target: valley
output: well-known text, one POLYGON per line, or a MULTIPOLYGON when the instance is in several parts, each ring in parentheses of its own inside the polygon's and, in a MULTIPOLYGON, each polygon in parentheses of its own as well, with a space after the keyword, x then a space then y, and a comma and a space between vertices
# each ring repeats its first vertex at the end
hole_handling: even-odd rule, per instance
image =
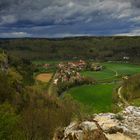
POLYGON ((140 140, 140 0, 0 0, 0 140, 140 140))
POLYGON ((51 140, 57 136, 59 136, 55 140, 67 140, 66 137, 74 138, 78 135, 78 140, 82 135, 86 138, 83 140, 91 140, 96 136, 96 140, 100 137, 105 139, 114 140, 114 137, 119 138, 122 140, 125 138, 129 140, 134 140, 140 136, 139 130, 140 84, 140 74, 139 49, 138 43, 139 41, 139 37, 112 37, 102 38, 95 37, 87 38, 81 37, 83 38, 59 39, 54 40, 40 39, 8 39, 0 41, 0 81, 1 79, 0 88, 0 139, 4 139, 8 140, 11 138, 18 140, 47 140, 51 140), (73 128, 67 133, 67 131, 72 123, 73 128), (121 46, 122 44, 129 47, 121 46))
MULTIPOLYGON (((70 95, 73 99, 79 102, 86 112, 92 113, 109 112, 114 112, 114 105, 113 96, 117 96, 119 88, 118 88, 124 80, 130 77, 139 73, 140 73, 140 65, 127 63, 125 62, 101 62, 100 65, 103 66, 103 69, 98 71, 86 69, 80 70, 79 74, 83 77, 92 81, 93 79, 93 85, 92 83, 86 84, 88 83, 84 83, 81 85, 74 84, 72 87, 68 87, 62 91, 64 93, 58 93, 61 94, 66 95, 70 95), (114 94, 115 90, 117 90, 116 93, 115 92, 114 94)), ((50 64, 54 66, 52 67, 56 67, 54 73, 58 73, 57 70, 58 65, 62 64, 67 62, 67 61, 56 61, 52 62, 54 61, 48 62, 50 61, 44 61, 42 64, 43 67, 46 64, 50 64)), ((137 99, 134 100, 136 101, 132 101, 132 104, 139 105, 137 102, 138 102, 139 98, 137 99)), ((57 86, 52 83, 51 86, 56 87, 57 86)), ((49 72, 47 75, 46 73, 46 80, 48 77, 49 72)), ((43 78, 44 80, 45 78, 45 74, 44 76, 42 72, 43 78)), ((97 62, 89 62, 91 63, 96 64, 97 62)), ((72 61, 68 61, 69 62, 67 63, 72 63, 72 61)), ((48 73, 50 70, 50 68, 48 68, 48 73)), ((37 65, 40 62, 36 62, 37 65)), ((66 83, 65 81, 64 86, 66 83)), ((86 63, 90 63, 88 62, 86 62, 86 63)), ((46 71, 47 73, 47 68, 46 71)), ((53 82, 55 81, 50 81, 53 82)))

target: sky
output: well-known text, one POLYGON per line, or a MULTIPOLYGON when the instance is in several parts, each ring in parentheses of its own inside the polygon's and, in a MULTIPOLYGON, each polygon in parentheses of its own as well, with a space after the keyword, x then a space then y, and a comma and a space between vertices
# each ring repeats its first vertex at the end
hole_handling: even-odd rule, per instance
POLYGON ((140 36, 140 0, 0 0, 0 38, 15 38, 30 37, 53 38, 63 37, 78 36, 140 36))

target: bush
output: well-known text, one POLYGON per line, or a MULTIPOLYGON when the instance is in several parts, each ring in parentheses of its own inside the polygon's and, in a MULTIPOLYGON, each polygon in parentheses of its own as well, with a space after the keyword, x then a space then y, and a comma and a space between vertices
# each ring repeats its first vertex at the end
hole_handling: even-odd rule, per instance
POLYGON ((140 74, 136 74, 136 75, 129 77, 129 79, 128 80, 124 80, 123 82, 123 86, 122 93, 123 97, 127 100, 130 101, 137 98, 140 98, 140 93, 139 95, 140 91, 140 74))
POLYGON ((18 130, 17 127, 17 125, 19 121, 19 116, 16 115, 15 112, 14 108, 9 104, 7 103, 3 103, 5 104, 0 105, 0 139, 3 140, 10 140, 14 137, 15 137, 18 130))
POLYGON ((22 119, 20 127, 20 129, 22 132, 25 139, 32 140, 36 139, 45 140, 51 140, 54 134, 55 130, 59 127, 64 127, 68 125, 72 120, 75 116, 79 116, 80 112, 79 107, 80 109, 79 105, 70 98, 68 97, 62 98, 64 99, 59 99, 55 97, 52 97, 48 96, 44 97, 43 95, 33 95, 30 103, 28 107, 23 111, 22 115, 22 119))
POLYGON ((116 119, 120 121, 124 120, 124 118, 121 114, 117 114, 115 117, 116 119))

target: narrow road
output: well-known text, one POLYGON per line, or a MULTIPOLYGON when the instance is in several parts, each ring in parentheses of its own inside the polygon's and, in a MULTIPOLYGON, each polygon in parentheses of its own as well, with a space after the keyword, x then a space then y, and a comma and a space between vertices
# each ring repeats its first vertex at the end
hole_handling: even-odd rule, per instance
POLYGON ((54 81, 56 77, 56 73, 55 73, 52 79, 48 89, 48 94, 49 96, 54 94, 55 93, 54 89, 55 91, 54 86, 54 81))
POLYGON ((122 87, 122 85, 118 90, 118 95, 119 97, 125 105, 125 106, 129 106, 129 104, 123 97, 121 93, 122 87))
POLYGON ((119 75, 117 71, 113 69, 109 68, 110 70, 114 72, 116 77, 119 75))

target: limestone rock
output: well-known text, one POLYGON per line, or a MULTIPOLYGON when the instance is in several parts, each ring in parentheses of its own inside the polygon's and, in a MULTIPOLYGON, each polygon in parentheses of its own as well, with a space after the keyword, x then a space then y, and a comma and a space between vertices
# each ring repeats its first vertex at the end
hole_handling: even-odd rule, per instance
POLYGON ((63 137, 58 136, 60 135, 60 132, 55 135, 54 140, 108 140, 102 130, 98 125, 96 122, 92 121, 83 121, 85 122, 77 123, 79 122, 74 122, 69 125, 69 126, 64 129, 63 134, 64 134, 63 137))
POLYGON ((125 109, 125 110, 118 114, 114 114, 110 113, 100 114, 96 115, 94 119, 96 120, 105 133, 116 134, 114 133, 120 132, 124 134, 125 135, 132 137, 134 139, 140 140, 140 107, 139 107, 130 106, 125 109))
POLYGON ((74 122, 72 123, 67 127, 61 131, 58 131, 55 136, 54 139, 55 140, 140 140, 140 107, 129 106, 123 111, 118 114, 108 113, 102 113, 94 115, 95 117, 91 118, 93 119, 82 121, 84 122, 74 122))

